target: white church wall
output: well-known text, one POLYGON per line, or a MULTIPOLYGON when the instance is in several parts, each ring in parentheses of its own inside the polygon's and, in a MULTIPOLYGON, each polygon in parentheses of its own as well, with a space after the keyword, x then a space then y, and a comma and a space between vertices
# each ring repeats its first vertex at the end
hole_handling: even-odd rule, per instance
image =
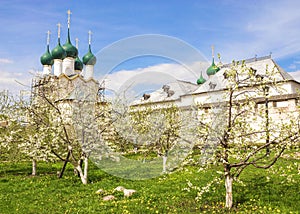
POLYGON ((58 77, 59 76, 62 74, 62 60, 60 59, 54 59, 54 63, 53 68, 54 75, 58 77))
POLYGON ((74 74, 74 62, 75 62, 74 58, 70 57, 68 57, 64 59, 62 65, 62 72, 66 75, 68 76, 74 74))

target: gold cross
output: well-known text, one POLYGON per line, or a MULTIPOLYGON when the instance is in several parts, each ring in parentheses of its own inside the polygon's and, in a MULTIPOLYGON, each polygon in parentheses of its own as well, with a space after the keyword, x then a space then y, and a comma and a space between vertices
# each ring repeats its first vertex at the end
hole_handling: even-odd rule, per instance
POLYGON ((91 43, 91 37, 92 33, 89 29, 88 33, 89 35, 89 46, 91 43))
POLYGON ((68 17, 68 28, 70 28, 70 15, 72 14, 70 10, 67 11, 68 17))
POLYGON ((49 45, 50 41, 50 35, 51 33, 49 29, 47 32, 47 45, 49 45))
POLYGON ((60 38, 60 36, 61 24, 59 23, 57 24, 58 28, 58 38, 60 38))

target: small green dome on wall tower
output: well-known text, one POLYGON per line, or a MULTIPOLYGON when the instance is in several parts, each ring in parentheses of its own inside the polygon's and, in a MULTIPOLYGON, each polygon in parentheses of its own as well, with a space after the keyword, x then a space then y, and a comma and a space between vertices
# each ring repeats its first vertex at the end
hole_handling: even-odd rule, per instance
POLYGON ((214 60, 214 58, 213 58, 211 66, 208 68, 206 72, 208 76, 210 76, 215 74, 221 69, 219 67, 215 65, 214 60))
POLYGON ((205 78, 203 76, 201 71, 201 74, 198 80, 197 79, 197 84, 200 85, 206 82, 205 78))

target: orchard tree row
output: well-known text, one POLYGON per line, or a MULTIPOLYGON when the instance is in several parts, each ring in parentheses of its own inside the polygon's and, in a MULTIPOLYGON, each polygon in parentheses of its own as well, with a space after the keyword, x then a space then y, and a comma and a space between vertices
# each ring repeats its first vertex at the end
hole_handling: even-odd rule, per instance
MULTIPOLYGON (((84 185, 88 183, 88 160, 93 153, 103 158, 110 155, 110 150, 124 154, 143 151, 146 156, 154 153, 161 157, 162 173, 166 173, 175 169, 170 166, 174 160, 168 160, 169 154, 180 149, 188 154, 198 149, 202 156, 197 163, 202 168, 212 164, 223 166, 222 179, 226 189, 226 207, 231 208, 233 204, 233 198, 232 189, 233 183, 248 166, 265 169, 271 168, 281 156, 292 148, 299 148, 299 107, 295 106, 294 111, 284 112, 277 117, 273 117, 270 112, 270 91, 274 90, 284 95, 284 89, 280 88, 282 82, 275 80, 276 72, 267 68, 264 76, 257 74, 254 69, 246 67, 243 62, 233 62, 224 74, 226 82, 226 88, 220 96, 212 103, 196 103, 188 109, 182 109, 174 105, 146 105, 132 106, 125 104, 117 95, 112 102, 102 103, 98 102, 96 98, 90 99, 91 94, 82 94, 82 87, 75 90, 73 99, 57 100, 51 93, 55 88, 47 83, 41 84, 33 93, 30 100, 25 100, 20 97, 13 97, 4 91, 0 93, 0 157, 7 160, 27 158, 32 160, 32 175, 37 174, 37 161, 62 161, 62 167, 58 177, 62 178, 67 163, 71 164, 84 185)), ((199 198, 202 191, 199 187, 199 198)))

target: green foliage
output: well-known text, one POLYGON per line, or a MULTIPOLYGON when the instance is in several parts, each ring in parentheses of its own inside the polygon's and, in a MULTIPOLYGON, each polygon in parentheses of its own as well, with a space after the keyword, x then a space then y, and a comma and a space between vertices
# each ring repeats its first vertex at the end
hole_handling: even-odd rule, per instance
POLYGON ((136 181, 125 180, 105 173, 91 164, 90 185, 81 185, 80 181, 74 176, 72 168, 68 167, 64 178, 57 180, 56 171, 60 169, 60 164, 50 163, 40 163, 39 168, 40 175, 34 177, 30 176, 31 165, 27 162, 4 162, 0 163, 0 207, 1 213, 82 213, 297 213, 300 208, 299 184, 300 180, 300 161, 295 159, 281 159, 270 170, 262 170, 251 167, 241 175, 240 180, 234 186, 234 194, 235 202, 231 212, 224 208, 224 184, 214 183, 210 187, 212 191, 203 194, 202 200, 196 202, 197 190, 189 187, 188 182, 201 186, 205 185, 218 175, 216 171, 220 170, 220 167, 212 166, 205 170, 199 171, 197 166, 183 168, 173 173, 164 175, 150 180, 136 181), (137 190, 137 194, 125 199, 122 194, 113 191, 118 185, 137 190), (103 201, 102 196, 113 193, 117 198, 112 201, 103 201), (103 194, 95 194, 98 189, 106 190, 103 194))
MULTIPOLYGON (((217 101, 210 106, 209 118, 210 117, 208 121, 207 114, 203 114, 206 103, 199 105, 201 119, 202 123, 200 127, 208 132, 208 139, 206 144, 214 151, 209 151, 204 149, 204 153, 211 155, 210 161, 214 164, 223 165, 223 170, 219 173, 224 175, 226 190, 226 206, 231 209, 232 203, 232 182, 238 178, 249 166, 263 169, 267 169, 274 165, 281 155, 288 149, 299 144, 299 106, 295 103, 288 103, 289 108, 285 109, 273 108, 270 101, 272 99, 277 100, 285 91, 283 85, 284 81, 279 71, 276 67, 270 68, 266 66, 265 71, 261 70, 258 71, 246 65, 244 61, 240 62, 233 61, 230 67, 225 68, 223 75, 222 82, 224 89, 219 95, 212 92, 211 98, 217 101)), ((211 187, 212 183, 208 183, 206 187, 198 188, 199 199, 211 187)))
POLYGON ((170 105, 163 108, 159 108, 154 106, 136 106, 131 108, 123 107, 121 106, 118 113, 114 117, 115 122, 113 123, 115 131, 114 143, 117 147, 117 150, 124 152, 129 152, 135 149, 145 151, 145 155, 150 154, 154 151, 164 155, 176 144, 176 140, 178 137, 181 126, 182 115, 178 107, 170 105))
POLYGON ((25 121, 26 113, 25 115, 26 102, 20 98, 10 95, 8 91, 2 91, 0 94, 0 124, 1 122, 0 129, 0 159, 4 160, 17 161, 23 158, 24 155, 19 147, 20 143, 24 142, 24 139, 20 136, 23 136, 26 131, 25 125, 25 121))
POLYGON ((159 139, 156 143, 156 146, 159 150, 161 152, 165 155, 167 155, 168 151, 176 144, 179 134, 179 130, 182 125, 182 115, 180 115, 180 111, 178 107, 174 106, 170 106, 170 107, 163 109, 160 110, 160 113, 163 115, 164 119, 164 124, 163 126, 164 130, 159 139))

